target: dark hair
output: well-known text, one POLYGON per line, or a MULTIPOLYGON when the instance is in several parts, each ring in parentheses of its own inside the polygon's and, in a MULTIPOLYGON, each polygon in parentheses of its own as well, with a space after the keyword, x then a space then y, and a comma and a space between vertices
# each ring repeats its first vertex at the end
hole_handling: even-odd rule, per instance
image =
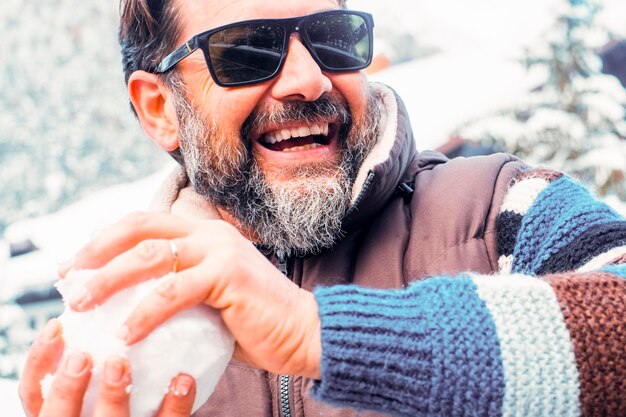
MULTIPOLYGON (((178 46, 176 44, 181 32, 181 28, 177 13, 172 0, 120 0, 120 21, 118 39, 121 49, 124 77, 127 85, 130 75, 134 72, 140 70, 149 70, 157 65, 168 54, 178 46)), ((179 148, 168 152, 179 164, 183 165, 183 159, 179 148)), ((171 77, 176 77, 176 68, 163 76, 165 81, 169 86, 171 77)), ((131 101, 130 107, 136 117, 137 113, 131 101)))
POLYGON ((121 48, 123 69, 126 83, 132 73, 138 70, 149 70, 154 67, 168 54, 178 46, 177 42, 182 30, 174 3, 170 0, 120 0, 120 11, 119 42, 121 48))

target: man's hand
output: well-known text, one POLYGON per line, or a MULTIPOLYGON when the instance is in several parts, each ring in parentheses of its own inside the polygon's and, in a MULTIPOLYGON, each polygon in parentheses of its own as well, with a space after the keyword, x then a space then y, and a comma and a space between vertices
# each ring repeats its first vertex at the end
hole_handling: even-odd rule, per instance
POLYGON ((97 275, 86 285, 85 292, 69 302, 75 310, 83 311, 103 302, 115 292, 144 280, 165 275, 171 272, 175 261, 169 241, 173 239, 178 250, 178 272, 167 277, 137 307, 120 330, 120 335, 129 345, 137 342, 179 311, 203 303, 220 310, 223 320, 237 341, 235 357, 252 365, 274 372, 319 378, 321 353, 320 328, 316 302, 312 294, 300 288, 287 279, 246 239, 232 226, 221 220, 190 220, 163 213, 135 213, 106 230, 79 252, 75 259, 61 267, 59 273, 63 278, 70 269, 98 269, 97 275))
MULTIPOLYGON (((57 364, 63 351, 60 322, 52 319, 30 349, 20 382, 19 391, 25 413, 29 417, 80 417, 83 398, 91 376, 92 362, 88 355, 79 352, 71 353, 57 369, 57 364), (52 374, 57 370, 47 398, 43 401, 40 382, 46 374, 52 374)), ((118 417, 130 416, 128 387, 131 383, 131 375, 129 363, 121 358, 114 357, 107 360, 99 387, 99 393, 94 412, 94 417, 103 417, 114 416, 118 417)), ((162 403, 158 417, 187 417, 191 414, 195 393, 195 382, 189 375, 180 374, 174 380, 162 403)))

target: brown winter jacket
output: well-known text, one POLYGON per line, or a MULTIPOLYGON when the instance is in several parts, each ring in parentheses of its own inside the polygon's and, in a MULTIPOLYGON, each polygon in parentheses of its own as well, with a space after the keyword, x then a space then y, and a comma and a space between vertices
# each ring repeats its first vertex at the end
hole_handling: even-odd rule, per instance
MULTIPOLYGON (((514 157, 502 154, 476 158, 447 160, 443 155, 433 152, 417 153, 408 115, 400 99, 386 86, 372 84, 383 102, 380 138, 363 165, 354 186, 353 205, 344 222, 345 237, 334 247, 317 255, 286 259, 288 277, 302 287, 311 291, 315 286, 351 283, 374 288, 404 287, 411 281, 438 274, 453 274, 468 270, 484 273, 497 272, 499 255, 496 250, 495 219, 511 178, 526 168, 514 157)), ((202 408, 193 415, 200 417, 326 416, 331 417, 381 415, 371 412, 360 412, 350 409, 335 409, 313 400, 308 393, 312 381, 299 377, 289 377, 277 375, 232 361, 228 366, 215 391, 202 408)), ((154 204, 156 209, 196 218, 216 218, 217 212, 190 188, 186 177, 180 169, 162 187, 154 204)), ((276 257, 270 254, 271 259, 277 263, 276 257)))

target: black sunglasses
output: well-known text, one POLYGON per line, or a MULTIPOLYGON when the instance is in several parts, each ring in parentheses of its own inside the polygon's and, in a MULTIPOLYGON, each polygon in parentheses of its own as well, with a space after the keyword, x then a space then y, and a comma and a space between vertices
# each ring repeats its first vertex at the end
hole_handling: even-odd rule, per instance
POLYGON ((285 60, 291 35, 294 31, 300 35, 300 39, 322 70, 332 72, 344 72, 364 69, 371 63, 373 52, 373 18, 369 13, 347 10, 332 10, 300 17, 280 19, 258 19, 229 24, 198 34, 164 58, 152 72, 157 73, 165 73, 182 60, 199 48, 203 51, 207 66, 214 81, 222 87, 246 85, 268 80, 278 75, 285 60))

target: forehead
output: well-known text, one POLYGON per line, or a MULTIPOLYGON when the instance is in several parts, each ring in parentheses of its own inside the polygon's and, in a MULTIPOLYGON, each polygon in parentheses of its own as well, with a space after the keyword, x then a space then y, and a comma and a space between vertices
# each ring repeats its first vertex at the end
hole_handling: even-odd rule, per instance
POLYGON ((195 34, 216 27, 239 21, 261 18, 281 18, 299 16, 326 10, 339 8, 337 0, 213 0, 176 0, 175 4, 178 9, 182 31, 183 38, 186 39, 195 34))

